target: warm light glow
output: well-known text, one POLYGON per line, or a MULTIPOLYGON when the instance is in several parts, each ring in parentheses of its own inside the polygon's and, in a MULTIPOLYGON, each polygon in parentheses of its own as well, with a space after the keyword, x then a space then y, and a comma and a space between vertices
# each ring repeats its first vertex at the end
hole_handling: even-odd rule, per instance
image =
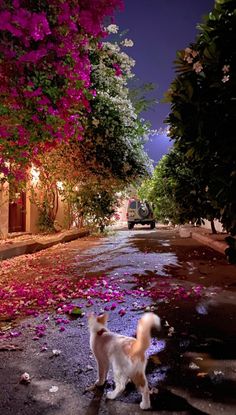
POLYGON ((36 185, 39 180, 40 172, 34 165, 32 165, 30 173, 31 173, 31 181, 33 185, 36 185))
POLYGON ((59 181, 58 183, 57 181, 57 187, 59 190, 63 190, 64 188, 63 183, 59 181))

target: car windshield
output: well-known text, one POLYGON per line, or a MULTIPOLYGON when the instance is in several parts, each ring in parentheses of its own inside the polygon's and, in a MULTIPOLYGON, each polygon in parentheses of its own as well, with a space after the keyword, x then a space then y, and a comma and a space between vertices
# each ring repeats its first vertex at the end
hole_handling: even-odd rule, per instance
POLYGON ((134 209, 136 209, 136 201, 131 201, 133 202, 130 202, 129 208, 134 209))

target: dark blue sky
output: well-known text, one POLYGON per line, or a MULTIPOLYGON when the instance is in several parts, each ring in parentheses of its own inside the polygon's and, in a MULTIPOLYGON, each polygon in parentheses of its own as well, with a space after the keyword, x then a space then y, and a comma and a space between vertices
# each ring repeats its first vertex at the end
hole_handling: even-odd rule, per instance
MULTIPOLYGON (((135 42, 133 48, 127 48, 127 53, 136 60, 135 72, 138 78, 143 82, 152 82, 157 85, 157 89, 154 95, 159 101, 163 98, 163 94, 168 88, 171 82, 175 77, 173 65, 176 55, 176 51, 187 47, 190 42, 194 40, 197 33, 196 25, 202 21, 202 17, 210 12, 214 6, 214 0, 124 0, 125 8, 124 12, 116 14, 116 23, 120 28, 121 31, 129 29, 129 33, 125 37, 130 38, 135 42)), ((159 135, 153 137, 151 141, 146 145, 146 149, 151 158, 156 162, 166 153, 169 146, 168 140, 165 136, 159 135)), ((169 111, 169 104, 159 103, 151 110, 144 114, 145 118, 151 121, 153 129, 163 128, 163 121, 166 117, 169 111)))

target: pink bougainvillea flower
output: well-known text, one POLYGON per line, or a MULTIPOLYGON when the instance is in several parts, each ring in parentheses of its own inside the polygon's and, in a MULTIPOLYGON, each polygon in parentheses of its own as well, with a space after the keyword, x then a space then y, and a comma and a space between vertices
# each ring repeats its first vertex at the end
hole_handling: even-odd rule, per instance
POLYGON ((65 327, 63 326, 62 325, 59 329, 60 333, 61 332, 65 331, 65 327))
MULTIPOLYGON (((12 1, 2 0, 1 4, 0 19, 1 23, 0 32, 4 40, 1 44, 1 56, 0 69, 1 75, 0 97, 2 105, 7 111, 7 115, 1 118, 1 128, 4 135, 0 134, 1 153, 3 160, 0 164, 0 171, 6 176, 13 175, 19 179, 16 175, 17 171, 27 170, 29 163, 38 161, 38 155, 42 152, 49 151, 60 143, 67 142, 73 138, 80 141, 84 138, 82 132, 78 133, 79 124, 91 110, 89 101, 91 82, 90 44, 99 51, 101 47, 101 38, 105 33, 103 26, 105 19, 113 16, 115 9, 122 7, 123 0, 99 0, 93 1, 75 0, 71 2, 46 0, 41 2, 37 2, 37 9, 31 5, 35 2, 12 1), (28 130, 28 152, 22 153, 15 143, 16 133, 15 129, 19 124, 28 130), (40 118, 43 122, 37 122, 33 125, 28 121, 34 116, 36 112, 40 114, 40 118), (3 170, 6 160, 16 167, 10 171, 3 170), (53 122, 46 122, 50 113, 48 108, 55 110, 53 122), (72 120, 68 121, 70 116, 80 114, 80 120, 72 120), (41 88, 41 93, 36 96, 34 91, 41 88), (34 151, 37 146, 38 152, 34 151)), ((93 87, 91 93, 94 97, 96 93, 93 87)), ((117 76, 120 68, 116 68, 117 76)))

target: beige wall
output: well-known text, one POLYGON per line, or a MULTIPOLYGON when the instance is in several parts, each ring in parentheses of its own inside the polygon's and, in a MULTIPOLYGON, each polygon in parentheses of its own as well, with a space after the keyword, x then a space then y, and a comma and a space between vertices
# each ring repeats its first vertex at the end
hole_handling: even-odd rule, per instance
MULTIPOLYGON (((4 185, 0 185, 0 238, 4 238, 8 236, 9 222, 9 194, 8 190, 9 186, 6 182, 4 185)), ((37 206, 31 202, 30 193, 29 188, 26 192, 26 232, 35 233, 39 232, 37 225, 39 215, 37 206)), ((65 216, 65 205, 62 201, 60 195, 59 197, 58 211, 57 213, 56 220, 59 225, 59 228, 65 228, 66 223, 65 216)))
POLYGON ((30 201, 30 192, 31 191, 27 190, 26 195, 26 232, 35 233, 39 232, 38 231, 37 225, 38 217, 38 210, 37 206, 30 201))
MULTIPOLYGON (((27 192, 26 197, 26 232, 37 233, 39 230, 37 226, 37 225, 39 214, 37 206, 33 203, 30 202, 30 192, 27 192)), ((59 226, 59 230, 61 228, 65 228, 65 205, 61 198, 59 194, 58 201, 58 211, 55 219, 59 226)))
POLYGON ((65 228, 66 226, 65 208, 65 204, 61 199, 60 195, 59 194, 58 201, 58 211, 55 219, 58 224, 60 228, 65 228))
POLYGON ((122 201, 121 205, 118 209, 117 212, 120 217, 119 221, 121 222, 126 221, 127 221, 127 217, 126 216, 127 210, 129 199, 126 199, 122 201))
POLYGON ((7 236, 8 232, 9 212, 9 200, 8 185, 9 184, 5 183, 0 187, 0 237, 1 237, 5 238, 7 236))
MULTIPOLYGON (((217 220, 214 221, 215 227, 217 232, 223 232, 224 230, 221 223, 217 220)), ((210 221, 209 221, 205 219, 204 220, 205 224, 200 226, 206 229, 211 229, 211 225, 210 221)))

